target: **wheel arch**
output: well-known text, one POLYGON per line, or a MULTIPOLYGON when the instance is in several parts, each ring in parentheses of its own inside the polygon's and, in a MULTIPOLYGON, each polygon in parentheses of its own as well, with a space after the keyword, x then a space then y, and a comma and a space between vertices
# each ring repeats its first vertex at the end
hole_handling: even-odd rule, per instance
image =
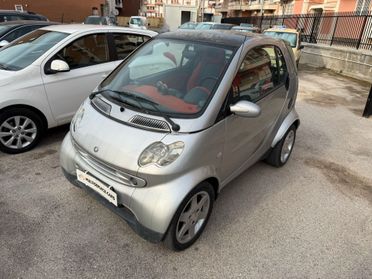
POLYGON ((206 182, 210 183, 212 186, 214 191, 215 197, 216 200, 219 194, 219 180, 215 177, 210 177, 208 178, 201 182, 201 183, 205 181, 206 182))
POLYGON ((43 127, 45 131, 48 127, 48 121, 46 117, 43 112, 42 112, 38 109, 32 106, 27 105, 23 105, 19 104, 20 105, 10 105, 0 109, 0 113, 4 113, 3 112, 8 110, 20 108, 27 109, 35 113, 39 116, 42 121, 43 127))
POLYGON ((285 118, 281 124, 281 125, 276 134, 271 144, 271 147, 274 148, 276 144, 280 141, 287 131, 292 125, 295 125, 296 126, 296 130, 300 125, 300 120, 298 114, 294 108, 285 118))

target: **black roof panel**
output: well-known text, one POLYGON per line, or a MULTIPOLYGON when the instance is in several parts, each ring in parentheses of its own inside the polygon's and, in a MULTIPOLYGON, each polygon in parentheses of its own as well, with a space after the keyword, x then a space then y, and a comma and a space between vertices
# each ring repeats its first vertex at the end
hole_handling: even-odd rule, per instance
POLYGON ((179 39, 180 40, 188 40, 201 42, 214 44, 227 45, 238 47, 242 45, 246 41, 255 35, 248 33, 236 32, 229 30, 223 31, 225 30, 179 30, 160 34, 155 38, 179 39))

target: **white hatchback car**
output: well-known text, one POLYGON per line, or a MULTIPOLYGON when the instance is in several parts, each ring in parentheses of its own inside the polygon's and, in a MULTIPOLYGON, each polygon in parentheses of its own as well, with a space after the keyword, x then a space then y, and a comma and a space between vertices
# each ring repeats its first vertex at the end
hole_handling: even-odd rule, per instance
POLYGON ((151 31, 109 26, 75 25, 58 25, 42 28, 26 35, 0 50, 0 150, 7 153, 20 153, 31 149, 37 144, 45 129, 68 123, 82 102, 100 82, 110 72, 137 47, 158 33, 151 31))

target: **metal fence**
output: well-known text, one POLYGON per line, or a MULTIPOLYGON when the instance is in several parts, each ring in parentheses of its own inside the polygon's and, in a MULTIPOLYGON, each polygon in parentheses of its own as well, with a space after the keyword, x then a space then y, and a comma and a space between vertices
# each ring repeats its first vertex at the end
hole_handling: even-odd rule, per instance
POLYGON ((240 17, 226 18, 222 19, 222 23, 234 23, 232 24, 249 23, 253 24, 264 30, 274 25, 284 25, 290 28, 301 30, 302 35, 301 40, 304 42, 343 46, 352 48, 372 50, 372 11, 364 13, 349 12, 347 13, 334 13, 312 14, 282 15, 284 16, 262 16, 240 17))

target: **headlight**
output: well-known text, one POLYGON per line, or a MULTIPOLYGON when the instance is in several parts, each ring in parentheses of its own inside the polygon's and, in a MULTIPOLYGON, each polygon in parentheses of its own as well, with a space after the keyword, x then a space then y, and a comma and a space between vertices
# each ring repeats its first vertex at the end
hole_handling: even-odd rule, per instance
POLYGON ((143 167, 150 164, 154 164, 158 166, 166 166, 170 164, 176 160, 181 154, 184 148, 184 143, 180 141, 167 145, 161 142, 156 142, 148 146, 141 154, 138 161, 139 167, 143 167))
POLYGON ((82 119, 84 115, 85 110, 84 107, 84 102, 79 108, 77 112, 75 114, 71 121, 70 130, 73 130, 75 133, 76 127, 76 125, 78 125, 82 119))

